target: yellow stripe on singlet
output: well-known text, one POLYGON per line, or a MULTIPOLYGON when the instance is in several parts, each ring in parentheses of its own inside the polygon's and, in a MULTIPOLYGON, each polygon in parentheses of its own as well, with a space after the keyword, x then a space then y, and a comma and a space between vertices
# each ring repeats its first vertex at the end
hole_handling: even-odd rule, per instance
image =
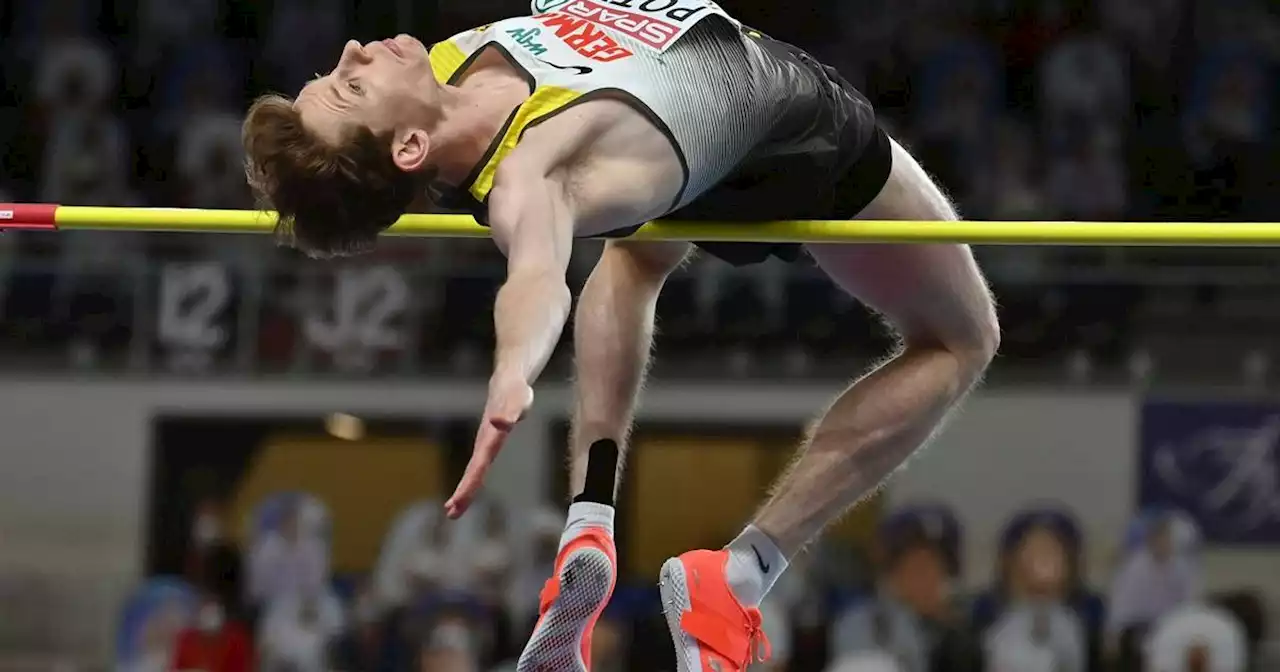
POLYGON ((555 113, 579 98, 583 93, 559 87, 545 86, 537 88, 529 98, 519 107, 501 139, 493 151, 492 155, 468 190, 479 201, 483 203, 492 188, 495 174, 502 160, 515 148, 523 133, 529 126, 542 119, 555 113))
MULTIPOLYGON (((491 190, 497 168, 505 157, 513 150, 524 132, 530 125, 560 110, 582 96, 581 92, 553 86, 542 86, 536 88, 528 99, 519 107, 503 135, 494 148, 489 159, 475 180, 469 187, 469 191, 478 201, 483 202, 491 190)), ((441 84, 450 82, 471 56, 453 42, 445 41, 435 44, 430 51, 430 61, 436 78, 441 84)))
POLYGON ((461 48, 449 41, 434 44, 429 53, 429 57, 432 68, 437 81, 443 84, 449 82, 459 69, 467 60, 467 56, 461 48))

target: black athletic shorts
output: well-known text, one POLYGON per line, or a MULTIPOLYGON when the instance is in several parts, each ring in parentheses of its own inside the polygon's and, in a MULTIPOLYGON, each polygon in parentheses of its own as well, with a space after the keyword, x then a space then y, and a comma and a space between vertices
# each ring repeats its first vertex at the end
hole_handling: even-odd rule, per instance
MULTIPOLYGON (((788 79, 784 84, 795 94, 768 137, 762 138, 753 151, 720 183, 666 218, 671 220, 704 221, 848 220, 856 216, 876 197, 887 182, 893 165, 890 138, 877 124, 874 109, 866 97, 836 71, 795 46, 769 38, 749 28, 741 28, 741 35, 721 33, 723 39, 752 39, 762 46, 766 55, 789 66, 769 69, 788 79)), ((736 266, 758 263, 775 256, 791 262, 801 257, 802 246, 795 244, 705 242, 696 246, 736 266)), ((624 237, 637 230, 637 226, 611 233, 609 237, 624 237)), ((708 30, 723 30, 725 23, 706 20, 708 30)))

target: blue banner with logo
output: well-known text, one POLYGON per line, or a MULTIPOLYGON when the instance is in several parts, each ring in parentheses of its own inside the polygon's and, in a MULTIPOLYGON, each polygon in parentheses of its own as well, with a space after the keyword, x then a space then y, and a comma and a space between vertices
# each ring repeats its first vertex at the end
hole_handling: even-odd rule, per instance
POLYGON ((1199 525, 1205 541, 1220 544, 1247 545, 1280 543, 1280 403, 1151 401, 1144 404, 1140 420, 1138 477, 1139 507, 1172 507, 1189 513, 1199 525))

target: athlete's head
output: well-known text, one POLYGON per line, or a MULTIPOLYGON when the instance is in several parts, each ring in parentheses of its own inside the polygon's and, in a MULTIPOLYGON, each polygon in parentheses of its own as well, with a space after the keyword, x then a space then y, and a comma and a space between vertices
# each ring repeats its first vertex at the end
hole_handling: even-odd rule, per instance
POLYGON ((249 110, 243 128, 247 177, 265 206, 280 211, 277 239, 318 257, 358 253, 371 248, 378 234, 395 222, 421 193, 429 177, 430 132, 440 114, 440 91, 423 45, 413 37, 404 36, 363 45, 348 41, 334 70, 306 84, 295 99, 274 95, 258 99, 249 110))

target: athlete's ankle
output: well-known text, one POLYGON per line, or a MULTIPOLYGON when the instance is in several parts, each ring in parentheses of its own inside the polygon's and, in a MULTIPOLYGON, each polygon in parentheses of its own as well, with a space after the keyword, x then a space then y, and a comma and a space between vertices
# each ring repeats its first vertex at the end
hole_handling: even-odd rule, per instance
POLYGON ((753 525, 749 525, 743 532, 726 547, 729 556, 726 568, 726 579, 733 593, 744 606, 757 607, 789 565, 785 555, 771 538, 753 525))
POLYGON ((612 540, 614 532, 615 509, 610 505, 593 502, 575 502, 570 506, 565 528, 560 541, 561 549, 589 529, 596 529, 603 530, 612 540))
POLYGON ((583 491, 575 497, 570 507, 564 532, 559 547, 563 548, 589 528, 602 529, 613 539, 615 513, 613 495, 615 487, 617 465, 620 451, 616 442, 609 440, 601 440, 593 443, 589 450, 586 479, 583 491))

